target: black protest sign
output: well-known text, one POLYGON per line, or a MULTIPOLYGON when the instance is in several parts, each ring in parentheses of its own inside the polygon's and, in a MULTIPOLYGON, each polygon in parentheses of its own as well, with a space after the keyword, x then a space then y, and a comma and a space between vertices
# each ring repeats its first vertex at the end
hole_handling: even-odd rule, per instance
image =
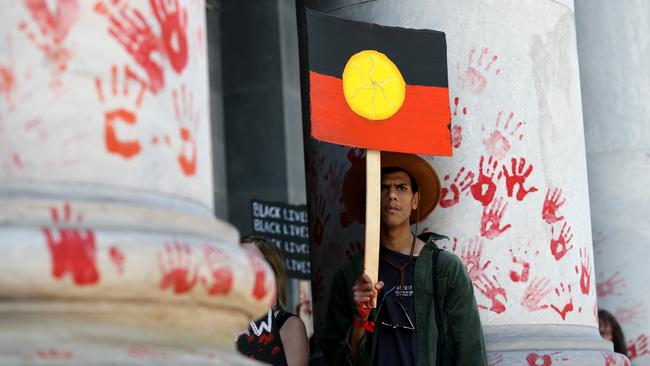
POLYGON ((283 203, 252 200, 251 204, 253 233, 268 238, 280 248, 284 256, 287 276, 291 278, 304 279, 310 279, 309 243, 307 210, 305 205, 291 205, 283 203))

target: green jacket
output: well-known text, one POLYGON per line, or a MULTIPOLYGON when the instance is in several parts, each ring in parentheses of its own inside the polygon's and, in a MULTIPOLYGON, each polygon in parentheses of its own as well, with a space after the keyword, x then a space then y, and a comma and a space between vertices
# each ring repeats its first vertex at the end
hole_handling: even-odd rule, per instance
MULTIPOLYGON (((487 362, 481 325, 478 310, 474 296, 472 283, 461 261, 456 255, 443 251, 439 255, 437 267, 438 287, 438 296, 443 314, 443 327, 446 337, 447 356, 452 351, 458 366, 487 366, 487 362)), ((332 282, 326 320, 321 340, 324 355, 332 366, 345 365, 352 365, 348 339, 353 317, 356 311, 351 289, 355 281, 363 273, 363 251, 357 254, 337 272, 332 282)), ((435 321, 435 309, 432 293, 432 254, 437 248, 433 239, 437 234, 429 234, 417 260, 415 270, 415 303, 417 338, 417 349, 416 362, 417 366, 436 366, 438 332, 435 321)), ((373 366, 378 330, 373 333, 367 332, 359 347, 358 365, 373 366)), ((375 320, 377 315, 374 308, 370 315, 370 320, 375 320)), ((452 364, 447 359, 445 364, 452 364)))

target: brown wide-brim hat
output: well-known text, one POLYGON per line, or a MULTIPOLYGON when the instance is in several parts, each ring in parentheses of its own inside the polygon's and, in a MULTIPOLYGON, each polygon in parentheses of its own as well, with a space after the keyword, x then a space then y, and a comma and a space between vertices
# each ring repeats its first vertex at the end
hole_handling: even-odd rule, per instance
MULTIPOLYGON (((436 172, 431 165, 419 156, 412 154, 389 152, 381 152, 381 168, 399 168, 409 173, 416 181, 420 191, 419 214, 418 218, 418 210, 413 210, 410 217, 410 223, 413 224, 422 220, 428 216, 434 209, 437 205, 441 195, 441 187, 439 178, 436 172)), ((364 157, 354 163, 347 173, 344 180, 342 195, 343 202, 349 218, 361 222, 365 222, 366 170, 366 158, 364 157)))

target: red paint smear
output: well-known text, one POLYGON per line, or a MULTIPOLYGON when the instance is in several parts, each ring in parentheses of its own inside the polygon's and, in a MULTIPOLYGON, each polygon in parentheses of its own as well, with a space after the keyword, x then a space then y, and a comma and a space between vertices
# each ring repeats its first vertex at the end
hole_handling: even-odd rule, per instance
POLYGON ((452 152, 450 124, 451 116, 449 105, 448 88, 432 87, 406 85, 405 101, 400 110, 391 118, 380 121, 370 121, 358 115, 351 110, 344 97, 341 79, 310 71, 310 88, 312 135, 317 140, 350 146, 379 150, 451 156, 452 152))
MULTIPOLYGON (((57 279, 61 279, 67 274, 71 275, 76 285, 83 286, 96 284, 99 280, 99 275, 96 265, 96 249, 95 236, 93 231, 89 229, 65 228, 57 228, 59 239, 55 239, 49 227, 42 230, 46 239, 47 245, 50 251, 52 263, 52 276, 57 279)), ((66 225, 72 224, 70 212, 71 210, 70 206, 67 202, 64 206, 64 217, 62 223, 66 225)), ((53 207, 51 209, 53 224, 58 227, 59 221, 59 217, 57 209, 53 207)))
POLYGON ((265 263, 264 259, 260 258, 256 253, 252 252, 248 252, 248 257, 251 264, 255 273, 255 280, 253 288, 252 293, 253 298, 259 301, 266 297, 269 291, 266 287, 266 268, 264 264, 265 263))
POLYGON ((69 351, 63 351, 51 348, 46 351, 41 350, 37 350, 35 353, 36 357, 42 359, 53 359, 66 360, 70 360, 74 358, 74 354, 69 351))
POLYGON ((196 143, 189 129, 183 127, 180 128, 181 146, 181 151, 178 156, 178 162, 185 176, 190 176, 195 175, 196 171, 197 159, 197 152, 196 143), (187 145, 191 145, 191 151, 189 157, 185 153, 185 148, 187 145))
POLYGON ((119 107, 119 109, 111 111, 105 113, 105 141, 106 147, 109 152, 114 153, 128 159, 133 157, 140 153, 141 146, 138 140, 128 140, 120 141, 115 130, 115 124, 121 122, 130 125, 135 125, 137 122, 137 116, 132 112, 119 107))

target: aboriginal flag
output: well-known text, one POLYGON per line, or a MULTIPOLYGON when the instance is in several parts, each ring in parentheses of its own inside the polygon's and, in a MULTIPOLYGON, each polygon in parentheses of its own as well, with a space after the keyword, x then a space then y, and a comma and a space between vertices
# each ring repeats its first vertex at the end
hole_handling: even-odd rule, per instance
POLYGON ((375 150, 451 156, 451 140, 445 33, 437 31, 409 29, 358 22, 342 19, 306 9, 307 47, 311 133, 314 138, 327 142, 375 150))

